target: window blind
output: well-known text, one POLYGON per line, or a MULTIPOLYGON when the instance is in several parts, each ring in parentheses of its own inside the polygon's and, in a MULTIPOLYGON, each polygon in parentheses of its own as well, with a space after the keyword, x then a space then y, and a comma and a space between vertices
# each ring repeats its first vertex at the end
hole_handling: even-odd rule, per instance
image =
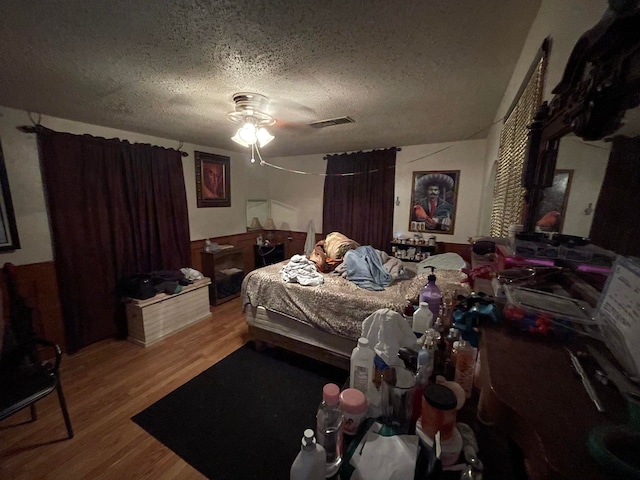
POLYGON ((520 94, 505 122, 500 137, 500 142, 496 175, 494 186, 490 233, 491 237, 507 237, 509 225, 522 224, 524 212, 524 201, 525 189, 521 186, 521 182, 525 159, 528 137, 528 127, 532 122, 535 114, 542 101, 544 76, 547 56, 543 53, 534 64, 531 73, 521 89, 520 94))

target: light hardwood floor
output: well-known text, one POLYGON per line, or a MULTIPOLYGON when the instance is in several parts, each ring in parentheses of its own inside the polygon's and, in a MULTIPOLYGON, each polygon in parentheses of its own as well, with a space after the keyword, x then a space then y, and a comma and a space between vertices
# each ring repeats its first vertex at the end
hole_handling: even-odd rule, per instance
POLYGON ((213 316, 144 349, 124 340, 105 340, 85 348, 76 354, 63 357, 61 371, 62 383, 75 435, 73 439, 67 440, 65 427, 55 392, 38 403, 38 420, 30 422, 29 408, 0 422, 0 479, 128 479, 145 478, 162 479, 177 478, 181 479, 204 478, 201 474, 132 421, 130 418, 234 351, 248 341, 247 327, 242 311, 241 300, 238 298, 211 309, 213 316))

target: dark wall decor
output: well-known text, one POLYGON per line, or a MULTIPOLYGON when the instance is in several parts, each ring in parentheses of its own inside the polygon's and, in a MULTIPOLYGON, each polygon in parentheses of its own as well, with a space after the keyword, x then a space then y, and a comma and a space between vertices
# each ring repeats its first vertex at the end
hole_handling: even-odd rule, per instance
POLYGON ((433 171, 413 172, 410 220, 409 231, 416 232, 436 232, 444 234, 453 234, 454 230, 458 188, 460 170, 454 171, 433 171))
POLYGON ((0 143, 0 188, 1 192, 0 199, 0 251, 9 251, 19 249, 20 245, 16 222, 9 186, 8 178, 1 146, 0 143))
POLYGON ((197 201, 197 207, 229 207, 231 204, 230 181, 230 157, 214 154, 195 151, 195 158, 196 185, 197 201))

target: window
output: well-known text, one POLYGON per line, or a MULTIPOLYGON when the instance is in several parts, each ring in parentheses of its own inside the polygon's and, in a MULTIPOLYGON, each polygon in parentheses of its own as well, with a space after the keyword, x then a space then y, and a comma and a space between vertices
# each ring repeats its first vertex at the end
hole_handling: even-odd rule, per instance
POLYGON ((518 93, 510 111, 507 115, 501 134, 491 216, 491 222, 490 235, 494 237, 507 237, 509 225, 522 224, 524 211, 524 199, 525 189, 521 186, 521 182, 527 147, 528 135, 528 127, 532 122, 535 114, 542 101, 544 77, 549 44, 548 38, 543 44, 518 93))

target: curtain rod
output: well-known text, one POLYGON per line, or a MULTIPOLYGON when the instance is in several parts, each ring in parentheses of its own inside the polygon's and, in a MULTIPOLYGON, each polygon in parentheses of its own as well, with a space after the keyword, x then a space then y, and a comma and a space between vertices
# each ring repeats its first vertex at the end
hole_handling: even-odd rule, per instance
MULTIPOLYGON (((18 126, 17 129, 18 130, 24 133, 37 133, 38 129, 37 130, 37 126, 18 126)), ((159 147, 162 148, 166 148, 170 150, 175 150, 179 152, 182 157, 186 157, 190 155, 186 152, 182 151, 165 147, 159 147)))
MULTIPOLYGON (((350 152, 352 153, 356 153, 360 152, 363 153, 367 153, 372 152, 378 150, 385 150, 383 149, 374 149, 367 152, 361 150, 356 152, 350 152)), ((323 160, 327 160, 331 155, 341 155, 343 154, 339 154, 335 153, 337 154, 325 155, 323 158, 323 160)), ((388 147, 391 148, 395 148, 396 152, 398 152, 402 150, 402 148, 400 147, 388 147)), ((345 152, 345 154, 348 154, 348 152, 345 152)))

